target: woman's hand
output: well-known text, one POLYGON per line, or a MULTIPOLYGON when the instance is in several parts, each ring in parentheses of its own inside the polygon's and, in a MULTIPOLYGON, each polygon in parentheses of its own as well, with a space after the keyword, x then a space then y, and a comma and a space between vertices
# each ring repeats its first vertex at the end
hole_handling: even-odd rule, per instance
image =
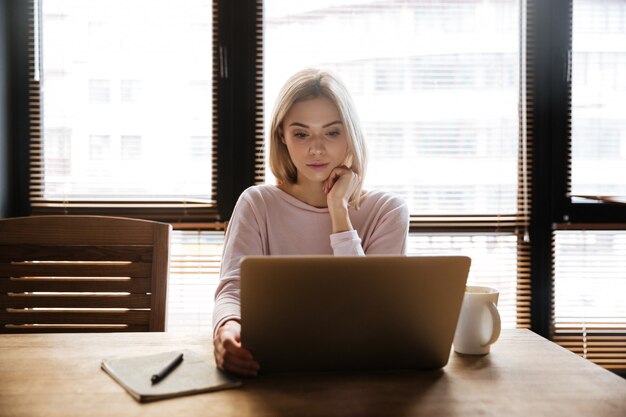
POLYGON ((254 360, 252 354, 241 346, 241 326, 239 322, 235 320, 228 320, 218 329, 214 338, 214 354, 217 367, 220 369, 244 376, 256 376, 260 365, 254 360))
POLYGON ((340 205, 347 208, 350 198, 360 183, 360 179, 358 175, 346 166, 342 165, 333 169, 328 177, 323 184, 323 189, 327 196, 328 207, 332 205, 336 207, 340 205))
POLYGON ((333 169, 328 177, 323 184, 323 189, 327 196, 327 203, 331 217, 333 233, 337 233, 346 231, 353 230, 348 212, 348 205, 350 198, 354 193, 360 182, 359 176, 346 166, 341 165, 333 169))

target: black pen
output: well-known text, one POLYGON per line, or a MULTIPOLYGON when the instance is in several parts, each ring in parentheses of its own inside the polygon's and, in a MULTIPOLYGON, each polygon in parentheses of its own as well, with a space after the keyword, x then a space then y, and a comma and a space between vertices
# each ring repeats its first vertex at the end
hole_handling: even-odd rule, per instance
POLYGON ((183 354, 181 353, 170 363, 162 370, 159 373, 152 375, 151 380, 153 385, 161 381, 178 366, 182 363, 183 359, 183 354))

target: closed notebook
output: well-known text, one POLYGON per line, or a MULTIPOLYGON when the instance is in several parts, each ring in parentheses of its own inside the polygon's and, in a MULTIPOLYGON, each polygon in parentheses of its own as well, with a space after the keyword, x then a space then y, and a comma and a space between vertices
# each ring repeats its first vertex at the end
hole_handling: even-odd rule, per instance
POLYGON ((101 367, 133 397, 140 402, 146 402, 236 387, 241 386, 241 381, 227 375, 205 360, 188 349, 157 354, 132 357, 107 358, 102 361, 101 367), (151 381, 151 376, 156 374, 169 364, 179 353, 183 353, 183 362, 162 380, 158 383, 153 385, 151 381))

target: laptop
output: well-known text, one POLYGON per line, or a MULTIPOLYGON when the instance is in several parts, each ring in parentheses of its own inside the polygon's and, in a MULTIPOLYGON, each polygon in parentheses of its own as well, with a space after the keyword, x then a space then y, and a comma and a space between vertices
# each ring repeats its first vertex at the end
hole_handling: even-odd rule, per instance
POLYGON ((355 257, 325 256, 252 256, 244 258, 241 264, 241 335, 243 347, 250 350, 259 364, 262 372, 428 369, 438 369, 447 364, 463 297, 471 260, 463 256, 377 256, 355 257))

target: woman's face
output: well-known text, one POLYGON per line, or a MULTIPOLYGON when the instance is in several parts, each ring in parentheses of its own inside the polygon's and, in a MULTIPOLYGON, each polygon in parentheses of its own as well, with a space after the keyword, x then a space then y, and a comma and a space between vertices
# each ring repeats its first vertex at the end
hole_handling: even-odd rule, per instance
POLYGON ((297 169, 298 177, 298 184, 309 182, 321 183, 328 178, 332 169, 344 163, 347 154, 348 146, 346 130, 338 110, 332 101, 323 96, 317 98, 296 102, 285 116, 282 124, 283 136, 282 140, 286 145, 292 161, 297 169))

